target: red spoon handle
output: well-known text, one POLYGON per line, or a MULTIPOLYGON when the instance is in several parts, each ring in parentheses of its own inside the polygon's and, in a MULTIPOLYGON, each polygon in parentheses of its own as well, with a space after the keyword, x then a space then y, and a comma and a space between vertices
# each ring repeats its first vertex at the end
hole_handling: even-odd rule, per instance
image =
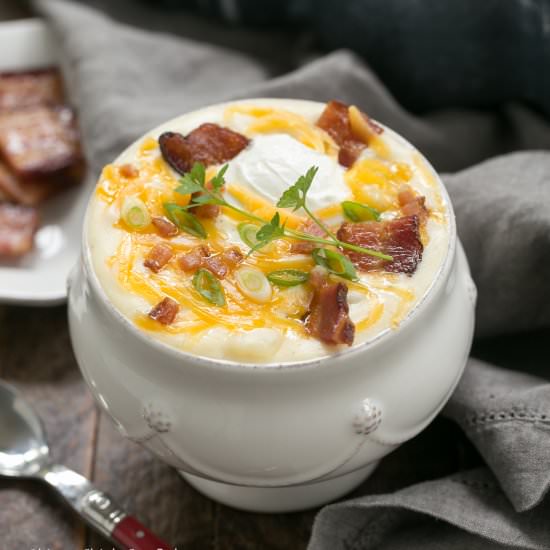
POLYGON ((116 542, 124 548, 130 550, 173 550, 175 549, 159 538, 145 527, 137 520, 131 516, 127 516, 116 525, 111 535, 115 542, 116 542))

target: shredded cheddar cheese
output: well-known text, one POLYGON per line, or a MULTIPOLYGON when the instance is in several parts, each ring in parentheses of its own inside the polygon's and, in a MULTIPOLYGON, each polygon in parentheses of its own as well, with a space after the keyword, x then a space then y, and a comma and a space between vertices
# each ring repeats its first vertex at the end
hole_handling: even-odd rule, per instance
POLYGON ((253 119, 247 128, 245 132, 249 138, 257 134, 276 133, 285 133, 293 137, 308 147, 322 153, 334 156, 337 151, 337 146, 329 135, 320 128, 312 124, 303 116, 286 110, 243 105, 226 108, 224 115, 224 119, 228 124, 236 114, 247 115, 253 119))
MULTIPOLYGON (((266 303, 255 302, 244 295, 231 272, 219 282, 224 292, 225 305, 214 305, 203 298, 193 286, 192 275, 184 272, 178 262, 178 256, 187 254, 204 241, 182 232, 169 238, 162 237, 153 223, 137 231, 119 220, 113 226, 121 235, 116 251, 105 261, 124 290, 141 298, 148 305, 153 306, 167 296, 179 303, 180 311, 173 323, 166 327, 149 318, 144 310, 135 315, 134 322, 140 329, 194 338, 212 327, 221 327, 231 331, 266 327, 306 336, 303 319, 308 312, 312 295, 311 285, 303 284, 298 288, 282 288, 274 285, 271 299, 266 303), (173 255, 158 273, 143 266, 144 258, 159 242, 171 246, 173 255)), ((392 216, 400 211, 398 195, 401 188, 419 175, 428 185, 436 187, 437 183, 420 155, 414 156, 414 165, 392 160, 391 149, 382 136, 374 133, 359 110, 352 105, 349 109, 349 118, 355 134, 368 143, 369 154, 359 158, 344 174, 343 179, 355 201, 392 216)), ((191 197, 176 192, 181 179, 163 159, 156 139, 148 136, 141 144, 133 162, 136 170, 125 171, 112 164, 104 166, 96 191, 96 197, 113 211, 119 209, 127 197, 134 197, 143 202, 152 217, 166 217, 165 203, 187 206, 191 197), (125 178, 124 172, 135 176, 125 178)), ((281 109, 251 105, 235 105, 224 109, 224 121, 229 127, 237 116, 245 119, 247 136, 252 138, 258 134, 285 133, 312 149, 337 159, 338 147, 328 134, 302 115, 281 109)), ((392 273, 370 273, 359 282, 346 281, 350 291, 355 291, 368 307, 358 308, 362 316, 354 320, 357 332, 372 330, 384 321, 394 327, 403 319, 416 297, 413 291, 400 285, 406 276, 392 273)), ((302 212, 279 208, 238 181, 227 181, 223 193, 231 203, 267 222, 278 212, 287 228, 298 229, 309 218, 302 212)), ((308 273, 316 266, 311 254, 292 254, 289 240, 278 240, 244 258, 242 265, 258 269, 266 275, 278 270, 298 270, 308 273)), ((200 220, 207 234, 207 244, 212 254, 220 254, 235 244, 237 224, 251 220, 227 206, 222 206, 219 218, 200 220)), ((318 210, 314 214, 335 232, 343 220, 342 205, 336 202, 318 210)), ((440 197, 439 202, 429 210, 433 218, 442 220, 445 209, 443 201, 440 197)), ((208 166, 206 172, 206 181, 212 180, 221 166, 208 166)), ((422 240, 427 243, 428 235, 423 228, 422 240)), ((249 248, 240 242, 244 256, 249 248)))

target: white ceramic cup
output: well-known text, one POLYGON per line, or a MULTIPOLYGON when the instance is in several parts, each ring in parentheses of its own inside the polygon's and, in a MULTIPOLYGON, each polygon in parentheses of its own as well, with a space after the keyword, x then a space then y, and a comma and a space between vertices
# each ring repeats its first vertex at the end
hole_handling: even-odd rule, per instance
MULTIPOLYGON (((454 217, 446 190, 441 190, 450 212, 450 240, 445 260, 428 291, 396 329, 385 331, 374 339, 331 357, 277 366, 253 365, 203 358, 172 348, 138 329, 112 305, 94 272, 85 222, 82 257, 71 275, 69 289, 69 316, 71 336, 78 363, 94 395, 125 437, 139 443, 181 472, 186 480, 201 492, 225 504, 252 511, 285 512, 321 505, 345 494, 363 481, 381 458, 418 433, 434 418, 452 393, 463 370, 472 340, 476 294, 465 255, 456 236, 454 217)), ((169 122, 149 133, 154 136, 171 127, 169 122)))

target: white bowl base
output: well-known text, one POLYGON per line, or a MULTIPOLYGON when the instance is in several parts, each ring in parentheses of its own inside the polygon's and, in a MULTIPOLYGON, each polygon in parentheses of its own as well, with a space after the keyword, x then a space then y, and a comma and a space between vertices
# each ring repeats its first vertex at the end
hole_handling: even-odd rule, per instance
POLYGON ((183 478, 194 488, 206 496, 225 505, 238 509, 252 512, 271 513, 281 513, 301 511, 317 507, 333 501, 345 495, 361 484, 374 470, 379 461, 369 464, 365 467, 345 475, 332 479, 320 482, 297 486, 265 488, 261 487, 245 487, 215 482, 179 471, 183 478))

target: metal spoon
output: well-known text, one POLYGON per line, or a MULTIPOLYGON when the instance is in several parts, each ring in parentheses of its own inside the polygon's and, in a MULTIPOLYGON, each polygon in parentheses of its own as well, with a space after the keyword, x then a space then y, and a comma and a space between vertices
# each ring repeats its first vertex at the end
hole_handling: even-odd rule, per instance
POLYGON ((86 478, 64 466, 51 463, 44 430, 38 416, 28 403, 24 401, 14 388, 0 381, 0 476, 19 478, 31 478, 44 481, 58 491, 69 505, 90 525, 122 549, 145 550, 168 550, 172 548, 153 534, 134 518, 126 513, 106 494, 96 489, 86 478))

